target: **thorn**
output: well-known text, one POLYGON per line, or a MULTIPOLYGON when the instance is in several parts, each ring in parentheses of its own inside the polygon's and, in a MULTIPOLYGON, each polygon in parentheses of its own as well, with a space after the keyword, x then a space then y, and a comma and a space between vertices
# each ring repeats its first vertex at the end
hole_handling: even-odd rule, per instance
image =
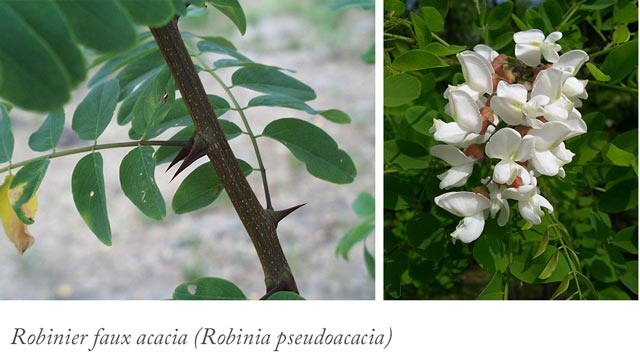
POLYGON ((186 143, 170 164, 166 171, 170 169, 175 165, 182 160, 184 160, 176 172, 173 176, 171 180, 172 180, 185 169, 194 162, 200 158, 206 155, 205 148, 201 143, 195 140, 195 133, 186 143))
POLYGON ((267 212, 271 217, 276 225, 283 219, 294 211, 303 206, 307 203, 303 203, 286 209, 276 211, 268 209, 266 210, 267 212))

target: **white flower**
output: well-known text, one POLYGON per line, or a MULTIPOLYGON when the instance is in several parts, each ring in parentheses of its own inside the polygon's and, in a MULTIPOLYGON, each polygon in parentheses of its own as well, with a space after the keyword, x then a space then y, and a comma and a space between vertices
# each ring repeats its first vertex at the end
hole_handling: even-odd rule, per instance
POLYGON ((452 167, 444 173, 438 175, 438 177, 441 181, 439 185, 440 189, 447 189, 453 187, 463 186, 472 172, 475 159, 472 157, 466 155, 459 149, 450 145, 435 145, 430 150, 430 154, 447 162, 452 167))
POLYGON ((587 132, 587 126, 583 119, 581 114, 578 110, 574 108, 569 116, 567 120, 562 122, 565 125, 570 128, 571 132, 566 136, 566 139, 572 138, 572 137, 583 134, 587 132))
POLYGON ((531 126, 537 117, 544 115, 544 110, 543 106, 548 104, 549 98, 543 95, 535 96, 528 100, 528 91, 522 84, 509 84, 502 81, 498 83, 496 95, 491 100, 491 106, 495 113, 510 125, 514 126, 519 125, 531 126))
POLYGON ((582 50, 570 50, 559 57, 557 62, 552 65, 552 68, 560 70, 569 74, 575 76, 581 67, 585 62, 589 60, 588 54, 582 50))
POLYGON ((460 62, 465 82, 472 89, 478 92, 480 95, 493 93, 493 78, 494 70, 489 60, 485 57, 485 53, 480 53, 468 50, 462 52, 457 54, 457 57, 460 62))
POLYGON ((454 239, 458 239, 465 243, 469 243, 477 239, 481 234, 483 230, 485 221, 485 211, 491 207, 491 201, 482 195, 471 192, 449 192, 436 197, 435 202, 438 206, 455 215, 463 218, 458 224, 455 231, 451 235, 454 239))
POLYGON ((454 122, 446 123, 438 119, 434 119, 434 123, 430 131, 434 133, 434 138, 438 141, 444 142, 459 147, 465 147, 470 144, 482 142, 486 136, 480 134, 482 130, 482 118, 478 106, 472 97, 463 91, 457 90, 449 92, 449 105, 447 108, 449 115, 455 120, 454 122))
MULTIPOLYGON (((563 96, 563 72, 557 69, 552 68, 538 72, 531 91, 531 97, 543 96, 549 99, 549 102, 543 106, 543 115, 547 121, 563 121, 567 119, 573 107, 573 103, 565 96, 563 96)), ((538 128, 539 122, 533 122, 534 126, 538 128)))
POLYGON ((491 202, 491 206, 490 211, 491 217, 494 218, 499 211, 500 214, 497 221, 499 226, 504 226, 507 222, 509 218, 510 212, 510 207, 508 202, 503 193, 507 188, 507 186, 503 185, 496 184, 495 182, 489 182, 487 185, 491 202))
POLYGON ((532 67, 536 67, 541 63, 540 58, 541 54, 548 62, 553 63, 557 62, 559 59, 558 51, 561 51, 561 46, 554 43, 562 38, 562 33, 556 31, 551 33, 545 38, 544 33, 538 29, 531 29, 533 30, 522 31, 514 34, 514 42, 516 43, 515 52, 516 57, 527 65, 532 67))
POLYGON ((474 46, 473 50, 480 55, 486 59, 491 63, 495 58, 499 56, 499 53, 494 50, 490 47, 484 44, 479 44, 475 46, 474 46))
POLYGON ((493 181, 502 184, 511 185, 514 181, 516 176, 520 176, 524 183, 529 183, 528 174, 527 170, 522 166, 517 163, 529 160, 533 156, 534 150, 534 137, 527 135, 523 138, 517 131, 511 128, 502 128, 495 133, 490 139, 485 148, 486 155, 493 158, 502 160, 495 166, 493 173, 493 181))
POLYGON ((549 176, 554 176, 558 175, 564 178, 564 172, 562 166, 572 161, 574 153, 566 149, 563 141, 571 134, 572 130, 565 124, 558 122, 549 122, 544 124, 540 128, 531 130, 527 133, 535 138, 535 150, 530 162, 533 167, 538 173, 549 176))
POLYGON ((534 224, 541 224, 541 217, 544 213, 541 208, 547 208, 549 212, 553 212, 553 208, 547 199, 540 195, 537 186, 537 181, 535 177, 531 176, 531 185, 524 185, 517 188, 507 188, 502 193, 505 198, 517 200, 520 213, 524 219, 534 224))
POLYGON ((580 80, 572 76, 568 76, 570 77, 566 77, 563 83, 562 90, 563 95, 565 96, 573 103, 574 107, 578 107, 578 108, 582 106, 582 100, 586 100, 588 98, 588 94, 586 88, 588 80, 580 80))

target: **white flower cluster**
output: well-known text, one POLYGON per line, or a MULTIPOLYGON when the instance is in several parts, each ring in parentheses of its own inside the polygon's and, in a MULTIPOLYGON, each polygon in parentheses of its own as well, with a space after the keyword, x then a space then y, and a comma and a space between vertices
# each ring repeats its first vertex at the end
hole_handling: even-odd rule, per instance
POLYGON ((444 111, 454 119, 453 123, 435 119, 431 130, 435 139, 447 144, 432 146, 430 153, 448 163, 452 167, 439 176, 441 190, 465 185, 476 164, 487 163, 492 166, 492 175, 472 191, 449 192, 436 197, 435 202, 438 206, 457 216, 463 217, 451 237, 467 243, 476 240, 482 233, 487 216, 496 217, 498 225, 503 226, 508 222, 510 207, 508 200, 516 200, 521 216, 532 224, 541 224, 542 208, 553 211, 552 205, 541 195, 537 186, 537 177, 544 175, 565 177, 563 166, 571 161, 574 154, 565 147, 564 140, 584 133, 588 130, 578 109, 587 97, 586 88, 587 80, 580 80, 575 77, 580 68, 589 58, 583 50, 572 50, 560 55, 561 46, 554 43, 562 37, 561 32, 554 32, 545 37, 542 31, 536 29, 514 33, 515 58, 497 52, 483 44, 457 54, 466 82, 456 86, 450 85, 443 96, 449 101, 444 111), (549 64, 541 63, 542 56, 549 64))

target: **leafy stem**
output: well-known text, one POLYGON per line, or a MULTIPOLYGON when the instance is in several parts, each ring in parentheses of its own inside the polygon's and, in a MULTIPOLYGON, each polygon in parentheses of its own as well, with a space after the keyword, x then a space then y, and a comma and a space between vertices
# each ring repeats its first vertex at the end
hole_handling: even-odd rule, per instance
POLYGON ((637 94, 638 93, 638 89, 636 88, 632 88, 620 85, 611 84, 595 81, 589 81, 588 85, 602 87, 617 90, 629 92, 637 94))
POLYGON ((185 145, 185 141, 145 140, 135 141, 123 142, 100 144, 94 143, 94 145, 57 152, 55 150, 51 153, 36 157, 9 165, 0 169, 0 173, 6 172, 16 168, 19 168, 31 162, 46 159, 51 159, 68 156, 76 154, 100 150, 129 147, 134 147, 146 145, 153 146, 172 146, 181 147, 185 145))

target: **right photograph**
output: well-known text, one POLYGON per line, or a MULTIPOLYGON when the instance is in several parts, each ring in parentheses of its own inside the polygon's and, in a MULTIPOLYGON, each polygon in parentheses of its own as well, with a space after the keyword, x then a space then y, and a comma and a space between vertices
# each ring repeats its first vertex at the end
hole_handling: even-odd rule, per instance
POLYGON ((636 1, 595 0, 587 1, 559 0, 531 1, 385 0, 384 7, 384 300, 638 300, 638 6, 636 1))

